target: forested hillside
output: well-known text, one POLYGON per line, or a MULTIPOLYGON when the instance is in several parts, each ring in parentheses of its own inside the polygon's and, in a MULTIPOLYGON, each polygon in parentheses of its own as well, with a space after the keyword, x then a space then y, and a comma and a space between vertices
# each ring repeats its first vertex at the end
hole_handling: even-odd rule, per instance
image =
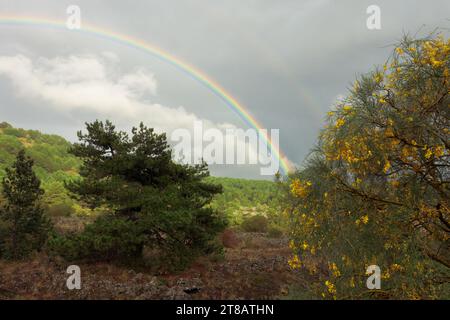
POLYGON ((63 138, 56 135, 44 134, 35 130, 28 130, 16 128, 3 121, 0 125, 0 180, 5 175, 5 168, 10 166, 13 162, 18 152, 24 147, 26 152, 35 162, 34 170, 41 181, 43 189, 46 191, 43 200, 51 214, 69 215, 78 207, 68 195, 64 187, 64 181, 73 178, 77 173, 80 162, 76 157, 67 152, 71 144, 63 138))
MULTIPOLYGON (((90 212, 81 207, 69 197, 63 182, 69 180, 78 175, 78 169, 81 163, 78 158, 69 153, 70 143, 58 135, 42 133, 36 130, 30 130, 15 128, 10 123, 2 122, 0 126, 0 180, 4 175, 5 168, 11 165, 20 149, 25 148, 27 153, 35 162, 34 170, 41 180, 43 189, 45 190, 44 201, 52 215, 86 214, 90 212)), ((275 204, 277 193, 276 185, 272 181, 239 179, 222 177, 209 177, 207 180, 215 184, 221 184, 224 190, 222 194, 216 196, 212 203, 213 208, 217 209, 228 217, 232 225, 242 222, 244 214, 262 214, 267 215, 275 204)))
POLYGON ((224 192, 216 196, 212 204, 213 207, 226 214, 231 224, 241 224, 246 216, 258 215, 269 216, 275 214, 274 210, 278 210, 279 200, 279 192, 275 183, 271 181, 261 180, 251 180, 221 177, 209 177, 209 181, 222 185, 224 192))
MULTIPOLYGON (((0 168, 4 169, 8 164, 12 163, 18 151, 22 148, 26 148, 27 152, 35 161, 35 171, 41 179, 48 180, 63 175, 70 176, 75 173, 80 162, 75 156, 66 153, 71 144, 63 138, 56 135, 44 134, 35 130, 18 129, 5 122, 0 123, 0 168)), ((1 170, 0 177, 4 173, 1 170)))

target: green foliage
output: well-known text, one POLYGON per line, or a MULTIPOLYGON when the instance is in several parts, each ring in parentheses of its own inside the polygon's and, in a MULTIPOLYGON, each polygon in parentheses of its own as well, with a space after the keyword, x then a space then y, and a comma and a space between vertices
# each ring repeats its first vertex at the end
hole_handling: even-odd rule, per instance
POLYGON ((109 215, 98 217, 95 222, 86 226, 85 230, 79 234, 74 234, 63 237, 54 237, 50 240, 49 245, 54 251, 59 253, 69 260, 76 260, 82 258, 92 261, 101 260, 106 260, 113 261, 119 259, 134 259, 140 256, 144 240, 144 233, 138 231, 138 225, 130 220, 123 217, 117 217, 109 215))
POLYGON ((231 225, 241 225, 246 215, 253 215, 257 214, 266 216, 272 221, 277 224, 283 224, 283 219, 280 214, 281 200, 281 194, 277 186, 273 181, 261 180, 250 180, 233 178, 219 177, 208 177, 206 181, 216 184, 222 185, 224 192, 214 197, 211 203, 211 207, 225 214, 231 225))
POLYGON ((131 138, 124 132, 117 131, 109 121, 105 123, 97 121, 87 125, 87 134, 78 133, 80 143, 74 144, 70 152, 84 161, 80 171, 81 178, 68 182, 66 186, 77 200, 92 208, 104 207, 108 208, 109 214, 96 220, 80 234, 66 237, 58 237, 52 240, 52 246, 57 253, 69 259, 108 260, 131 262, 142 258, 144 247, 154 248, 175 256, 180 261, 190 260, 198 254, 210 252, 213 248, 212 243, 217 233, 223 229, 224 221, 213 209, 208 206, 215 195, 221 192, 221 187, 203 181, 209 175, 206 164, 191 166, 177 164, 172 161, 172 155, 164 134, 158 134, 141 124, 139 128, 133 128, 131 138))
POLYGON ((13 163, 15 156, 20 150, 25 149, 27 155, 34 159, 34 171, 42 183, 42 187, 46 192, 42 199, 44 210, 52 214, 68 215, 73 212, 76 204, 69 196, 67 191, 64 186, 64 181, 72 179, 77 176, 77 173, 80 162, 76 157, 68 153, 71 144, 59 136, 53 135, 46 135, 34 130, 17 129, 5 122, 0 123, 0 178, 4 177, 5 169, 13 163), (62 211, 63 207, 67 209, 67 213, 62 211))
POLYGON ((267 218, 263 216, 259 215, 254 215, 256 216, 252 216, 245 218, 241 226, 242 229, 247 232, 259 232, 263 233, 267 232, 269 223, 267 218))
POLYGON ((40 182, 33 171, 33 160, 25 156, 25 152, 23 150, 18 153, 16 160, 11 167, 6 169, 6 174, 2 182, 4 202, 0 208, 0 256, 9 259, 20 259, 29 255, 32 251, 41 249, 47 238, 50 227, 49 220, 44 216, 43 211, 39 203, 40 198, 44 192, 40 187, 40 182))

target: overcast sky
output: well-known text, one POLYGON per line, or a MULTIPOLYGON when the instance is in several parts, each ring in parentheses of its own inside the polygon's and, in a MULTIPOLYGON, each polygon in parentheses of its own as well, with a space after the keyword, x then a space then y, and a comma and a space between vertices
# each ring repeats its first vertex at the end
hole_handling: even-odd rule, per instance
MULTIPOLYGON (((224 1, 202 0, 136 0, 132 1, 106 0, 67 1, 63 0, 0 0, 0 15, 44 17, 65 21, 67 7, 74 4, 80 6, 82 22, 140 39, 156 46, 201 70, 239 100, 264 127, 280 129, 280 147, 292 163, 299 165, 315 142, 326 113, 339 96, 346 94, 347 88, 357 75, 366 72, 385 61, 392 51, 392 45, 406 33, 424 35, 439 26, 447 37, 450 21, 450 0, 419 1, 405 0, 390 1, 338 0, 228 0, 224 1), (381 30, 368 30, 366 26, 366 7, 376 3, 381 9, 381 30)), ((0 24, 0 121, 7 121, 18 127, 38 129, 44 132, 60 134, 72 141, 84 122, 108 118, 124 129, 143 121, 146 125, 167 131, 190 126, 194 120, 202 120, 209 127, 230 127, 247 128, 246 124, 212 92, 176 68, 143 52, 119 43, 68 30, 48 29, 36 25, 14 26, 0 24)), ((254 167, 214 166, 213 174, 259 178, 259 169, 254 167)))

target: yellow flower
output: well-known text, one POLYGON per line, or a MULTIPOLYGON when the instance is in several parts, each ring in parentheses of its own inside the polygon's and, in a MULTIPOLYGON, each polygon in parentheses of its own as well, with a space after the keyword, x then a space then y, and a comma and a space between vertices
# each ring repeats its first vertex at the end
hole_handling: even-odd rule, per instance
POLYGON ((444 155, 444 147, 442 146, 438 146, 434 148, 434 153, 435 157, 440 157, 444 155))
POLYGON ((404 53, 403 49, 399 47, 400 48, 396 48, 396 52, 397 54, 402 55, 404 53))
POLYGON ((301 267, 302 265, 302 264, 298 256, 299 255, 294 255, 288 262, 289 266, 293 269, 297 269, 301 267))
POLYGON ((307 181, 303 182, 298 179, 294 179, 290 186, 291 188, 291 193, 296 196, 300 198, 302 198, 306 197, 312 184, 310 181, 307 181))
POLYGON ((336 264, 336 263, 332 262, 334 263, 329 264, 329 268, 332 272, 335 277, 337 277, 341 276, 341 274, 336 264))
POLYGON ((390 267, 392 271, 401 271, 405 269, 400 265, 395 263, 390 266, 392 267, 390 267))
POLYGON ((443 61, 433 60, 432 61, 432 65, 435 67, 439 67, 445 63, 443 61))
POLYGON ((347 105, 346 104, 343 108, 344 111, 348 111, 352 110, 352 106, 347 105))
POLYGON ((390 162, 388 161, 386 161, 385 166, 384 164, 383 170, 386 174, 387 173, 391 166, 390 162))
POLYGON ((336 123, 335 127, 338 128, 340 128, 343 124, 344 126, 345 120, 341 118, 337 120, 336 123))
POLYGON ((361 220, 363 224, 367 224, 369 222, 369 218, 368 215, 366 215, 362 217, 361 216, 361 220))
POLYGON ((325 286, 326 286, 328 291, 330 294, 334 294, 336 293, 336 289, 334 284, 327 280, 326 282, 325 280, 325 286))
POLYGON ((359 218, 355 221, 355 224, 359 226, 362 222, 362 224, 367 224, 369 222, 369 218, 368 215, 365 215, 359 218))
POLYGON ((391 185, 395 188, 399 186, 400 184, 401 183, 397 180, 392 180, 391 183, 391 185))
POLYGON ((302 245, 302 249, 305 250, 307 250, 309 246, 306 242, 305 240, 302 245))

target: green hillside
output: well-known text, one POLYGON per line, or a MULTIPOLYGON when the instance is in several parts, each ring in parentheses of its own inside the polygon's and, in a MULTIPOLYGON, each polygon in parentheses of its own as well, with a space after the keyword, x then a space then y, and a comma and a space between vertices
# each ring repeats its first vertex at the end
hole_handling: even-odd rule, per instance
MULTIPOLYGON (((42 185, 46 192, 44 197, 44 201, 51 215, 69 215, 75 213, 89 213, 86 209, 82 208, 69 197, 64 187, 64 181, 76 177, 80 161, 67 152, 71 144, 63 138, 57 135, 45 134, 35 130, 18 129, 3 121, 0 125, 0 180, 3 176, 5 168, 11 165, 20 149, 25 148, 28 155, 34 159, 35 163, 34 171, 42 181, 42 185)), ((226 215, 232 224, 240 223, 245 214, 259 214, 268 215, 276 197, 276 185, 270 181, 250 180, 220 177, 209 177, 212 182, 223 185, 224 193, 217 196, 211 205, 226 215)))
POLYGON ((279 197, 278 188, 274 182, 265 180, 252 180, 232 178, 222 177, 209 177, 212 182, 222 185, 224 192, 216 197, 212 203, 213 207, 226 214, 231 224, 241 224, 245 216, 258 215, 262 215, 266 216, 275 215, 278 211, 279 197))
POLYGON ((15 128, 5 122, 0 123, 0 179, 3 177, 5 168, 11 165, 20 149, 24 148, 29 156, 33 158, 35 162, 34 170, 42 182, 42 186, 46 192, 43 200, 51 214, 68 215, 72 213, 78 207, 68 195, 64 187, 64 181, 75 177, 80 163, 78 159, 67 152, 71 144, 60 136, 45 134, 35 130, 27 130, 15 128))

